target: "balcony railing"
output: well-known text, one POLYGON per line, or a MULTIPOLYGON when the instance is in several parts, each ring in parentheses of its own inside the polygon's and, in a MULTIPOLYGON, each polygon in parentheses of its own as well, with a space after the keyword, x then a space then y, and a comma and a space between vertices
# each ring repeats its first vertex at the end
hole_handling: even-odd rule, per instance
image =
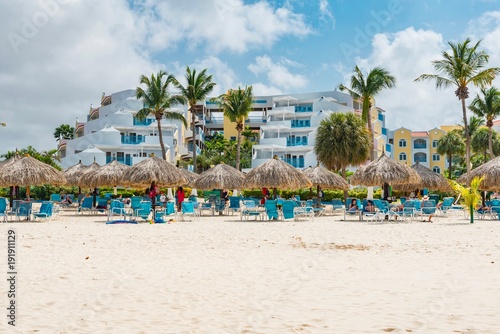
POLYGON ((307 146, 308 144, 308 138, 304 136, 304 137, 287 138, 287 146, 307 146))
POLYGON ((294 128, 310 127, 311 125, 310 120, 292 120, 291 123, 291 127, 294 128))
POLYGON ((427 147, 426 148, 426 143, 421 144, 417 143, 414 144, 414 149, 426 149, 427 147))
POLYGON ((130 166, 132 166, 132 157, 106 157, 106 163, 109 163, 113 161, 114 160, 118 161, 120 163, 130 166))
POLYGON ((312 112, 313 110, 313 109, 312 105, 307 105, 309 106, 295 106, 295 112, 312 112))
POLYGON ((147 126, 151 124, 154 120, 150 118, 138 119, 134 117, 133 120, 133 125, 138 126, 147 126))
POLYGON ((305 167, 305 163, 304 158, 282 158, 282 160, 286 162, 296 168, 303 168, 305 167))
POLYGON ((244 123, 267 123, 267 119, 266 119, 262 117, 250 117, 244 121, 246 122, 244 123))
POLYGON ((139 144, 144 142, 145 140, 145 136, 140 135, 136 136, 130 136, 122 135, 121 138, 121 143, 124 144, 139 144))

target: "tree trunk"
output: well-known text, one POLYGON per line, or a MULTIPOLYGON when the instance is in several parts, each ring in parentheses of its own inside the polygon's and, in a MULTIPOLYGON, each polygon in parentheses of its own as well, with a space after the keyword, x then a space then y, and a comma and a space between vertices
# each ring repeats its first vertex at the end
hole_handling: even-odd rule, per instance
POLYGON ((156 118, 157 122, 158 134, 160 145, 161 147, 162 157, 164 160, 168 160, 166 158, 166 151, 164 145, 162 133, 161 128, 161 118, 156 118))
MULTIPOLYGON (((346 209, 347 207, 347 203, 346 203, 348 195, 348 190, 344 190, 344 202, 346 205, 346 209)), ((341 169, 342 173, 342 177, 347 181, 346 176, 346 168, 344 167, 341 169)))
POLYGON ((450 154, 448 155, 449 163, 449 169, 448 167, 449 171, 449 179, 452 179, 452 154, 450 154))
POLYGON ((196 140, 195 127, 196 129, 195 122, 195 115, 193 106, 192 104, 190 109, 191 111, 192 132, 193 140, 193 168, 195 173, 197 173, 197 159, 196 144, 196 140))
POLYGON ((374 161, 375 160, 375 156, 374 137, 372 125, 371 114, 371 106, 368 110, 367 115, 367 126, 370 136, 370 161, 374 161))
POLYGON ((494 158, 492 142, 492 128, 490 125, 488 128, 488 136, 489 154, 491 159, 493 159, 494 158))
POLYGON ((240 170, 240 157, 241 139, 241 131, 238 126, 237 133, 237 143, 236 160, 236 169, 239 170, 240 170))
POLYGON ((468 125, 466 110, 465 98, 461 97, 462 106, 464 125, 464 127, 466 139, 466 144, 465 142, 466 148, 466 170, 467 172, 466 177, 467 175, 466 182, 466 186, 469 187, 470 185, 470 181, 469 177, 470 171, 470 136, 469 132, 468 125))

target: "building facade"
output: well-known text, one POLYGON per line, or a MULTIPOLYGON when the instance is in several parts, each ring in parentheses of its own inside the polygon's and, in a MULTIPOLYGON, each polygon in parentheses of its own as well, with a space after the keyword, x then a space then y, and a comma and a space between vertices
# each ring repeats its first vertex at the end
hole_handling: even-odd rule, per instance
POLYGON ((389 143, 392 148, 392 156, 393 160, 406 164, 410 166, 417 162, 439 174, 443 174, 447 163, 446 158, 437 153, 438 140, 447 132, 442 129, 435 128, 427 131, 413 131, 406 128, 402 127, 393 131, 389 131, 389 143))
MULTIPOLYGON (((59 139, 58 149, 62 167, 67 168, 81 161, 85 165, 92 164, 95 160, 100 166, 115 160, 128 165, 136 164, 153 154, 162 157, 161 148, 159 143, 157 121, 150 115, 143 119, 139 119, 135 116, 139 110, 143 108, 143 102, 135 98, 135 90, 130 89, 108 95, 103 94, 100 107, 95 108, 91 106, 85 122, 76 121, 74 139, 59 139)), ((167 154, 167 160, 174 162, 183 154, 187 154, 187 148, 182 146, 184 135, 183 125, 179 122, 164 119, 161 123, 161 128, 164 144, 167 154)), ((172 112, 186 113, 185 107, 179 105, 172 112)))

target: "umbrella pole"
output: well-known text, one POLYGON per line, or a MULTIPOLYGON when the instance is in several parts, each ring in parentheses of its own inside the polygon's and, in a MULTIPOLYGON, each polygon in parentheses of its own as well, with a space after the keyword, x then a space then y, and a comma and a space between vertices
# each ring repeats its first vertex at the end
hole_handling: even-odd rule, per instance
POLYGON ((273 192, 274 200, 276 200, 277 194, 277 188, 273 188, 273 192))
POLYGON ((10 205, 11 209, 13 205, 14 195, 14 190, 13 192, 14 187, 12 186, 10 186, 9 189, 10 205))
POLYGON ((26 186, 26 197, 28 201, 30 198, 30 186, 28 186, 30 185, 26 186))
POLYGON ((320 206, 320 202, 321 200, 319 196, 320 188, 319 184, 318 186, 317 184, 317 198, 316 202, 318 209, 320 206))

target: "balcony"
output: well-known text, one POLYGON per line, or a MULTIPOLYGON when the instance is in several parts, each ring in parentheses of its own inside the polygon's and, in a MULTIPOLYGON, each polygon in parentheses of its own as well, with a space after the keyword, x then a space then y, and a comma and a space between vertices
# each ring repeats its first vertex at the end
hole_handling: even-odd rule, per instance
POLYGON ((308 140, 307 136, 302 136, 304 137, 288 137, 287 139, 286 146, 308 146, 308 140))
POLYGON ((150 118, 145 118, 140 120, 134 117, 133 120, 133 125, 136 126, 148 126, 155 120, 150 118))
POLYGON ((121 143, 124 144, 132 144, 134 145, 139 144, 145 142, 145 136, 140 135, 136 136, 130 136, 122 135, 121 138, 121 143))
POLYGON ((106 165, 114 160, 115 160, 120 163, 130 166, 132 166, 132 157, 111 157, 107 156, 106 159, 106 165))
POLYGON ((304 168, 305 166, 305 162, 303 157, 299 158, 282 158, 281 160, 286 162, 296 168, 304 168))
POLYGON ((305 112, 312 112, 313 110, 313 106, 311 105, 306 105, 304 106, 295 106, 295 111, 296 113, 305 112))
POLYGON ((311 125, 310 120, 291 120, 291 128, 297 128, 310 127, 311 125))
POLYGON ((262 117, 263 116, 257 116, 253 117, 248 117, 245 121, 245 123, 267 123, 267 119, 262 117))

